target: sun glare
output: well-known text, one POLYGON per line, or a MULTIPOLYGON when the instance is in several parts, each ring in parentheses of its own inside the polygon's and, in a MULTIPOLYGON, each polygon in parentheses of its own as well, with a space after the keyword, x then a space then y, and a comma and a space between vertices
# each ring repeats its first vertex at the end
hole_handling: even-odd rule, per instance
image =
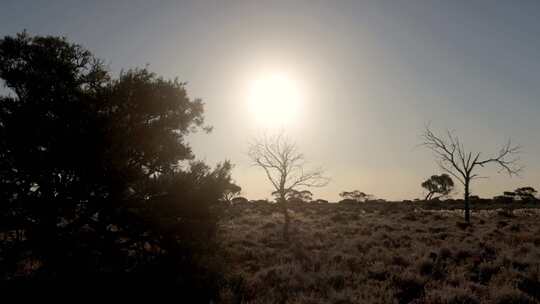
POLYGON ((256 122, 266 127, 280 127, 288 125, 298 119, 298 114, 301 103, 301 96, 297 84, 286 75, 280 74, 272 74, 256 79, 251 85, 249 95, 249 110, 256 122))

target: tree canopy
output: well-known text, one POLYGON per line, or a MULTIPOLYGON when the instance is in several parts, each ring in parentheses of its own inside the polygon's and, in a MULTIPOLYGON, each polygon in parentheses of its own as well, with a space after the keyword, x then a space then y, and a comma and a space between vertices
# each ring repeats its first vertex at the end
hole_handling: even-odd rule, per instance
POLYGON ((440 175, 433 175, 428 179, 421 184, 422 187, 427 190, 427 194, 425 200, 429 200, 433 199, 436 194, 439 194, 438 198, 446 196, 450 194, 454 188, 454 183, 451 177, 447 174, 444 173, 440 175))
POLYGON ((9 92, 0 98, 0 229, 4 235, 1 266, 6 279, 15 278, 19 270, 15 267, 28 260, 37 260, 39 267, 28 276, 64 279, 75 277, 88 279, 103 273, 142 278, 149 273, 159 273, 160 282, 191 282, 182 271, 185 267, 193 267, 190 258, 201 244, 198 240, 210 237, 216 227, 211 205, 222 198, 225 190, 231 188, 230 163, 225 162, 212 169, 197 160, 184 137, 193 132, 210 129, 204 124, 203 101, 188 96, 184 83, 177 80, 166 80, 145 69, 134 69, 123 72, 116 78, 112 77, 101 62, 86 49, 63 38, 48 36, 32 36, 22 33, 14 37, 7 36, 0 40, 0 77, 9 92))
POLYGON ((345 200, 350 200, 358 202, 365 202, 374 198, 374 196, 370 194, 368 194, 358 190, 355 190, 351 191, 344 191, 339 194, 339 196, 343 198, 345 200))
POLYGON ((513 191, 504 191, 502 196, 498 196, 495 198, 499 200, 512 201, 516 200, 527 201, 533 201, 537 200, 536 196, 537 192, 535 188, 528 186, 524 187, 520 187, 513 191))

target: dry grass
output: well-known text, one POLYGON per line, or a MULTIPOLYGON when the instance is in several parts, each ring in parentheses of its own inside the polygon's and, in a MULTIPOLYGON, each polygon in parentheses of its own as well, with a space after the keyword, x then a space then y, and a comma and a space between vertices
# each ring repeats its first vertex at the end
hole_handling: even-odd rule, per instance
POLYGON ((335 204, 302 204, 293 206, 291 241, 285 244, 281 237, 282 217, 275 205, 259 202, 232 207, 221 224, 220 239, 225 250, 225 258, 228 268, 228 280, 221 291, 222 301, 226 303, 457 303, 537 303, 540 299, 540 227, 538 223, 540 213, 535 209, 508 211, 492 210, 473 213, 472 226, 463 224, 461 211, 430 211, 408 208, 395 208, 391 205, 367 212, 357 206, 342 206, 335 204))

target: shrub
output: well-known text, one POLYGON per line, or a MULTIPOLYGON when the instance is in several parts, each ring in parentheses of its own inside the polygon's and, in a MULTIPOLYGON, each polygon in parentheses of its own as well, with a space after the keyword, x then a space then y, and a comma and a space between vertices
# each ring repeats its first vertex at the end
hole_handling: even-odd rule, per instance
POLYGON ((540 301, 540 283, 538 271, 535 271, 531 273, 525 276, 525 275, 520 276, 517 285, 518 289, 539 301, 540 301))
POLYGON ((417 221, 418 219, 416 215, 412 212, 410 212, 408 213, 402 217, 403 220, 412 221, 417 221))
POLYGON ((398 302, 398 303, 402 304, 409 303, 423 296, 425 291, 425 282, 423 279, 416 276, 413 274, 408 273, 398 276, 394 276, 392 280, 392 285, 394 292, 394 296, 398 302))
POLYGON ((441 248, 439 252, 439 258, 443 260, 444 260, 452 258, 452 251, 448 248, 441 248))
POLYGON ((403 267, 407 267, 411 264, 410 263, 408 260, 401 256, 394 256, 392 259, 392 264, 395 265, 403 267))
POLYGON ((433 271, 434 267, 434 265, 433 261, 427 259, 423 259, 425 260, 420 261, 418 265, 418 269, 420 274, 424 276, 431 275, 433 271))
POLYGON ((471 294, 465 293, 456 293, 458 294, 450 295, 446 300, 445 298, 444 304, 480 304, 480 302, 477 297, 471 294))
POLYGON ((367 274, 368 278, 379 281, 384 281, 388 279, 390 275, 390 274, 386 266, 386 265, 383 264, 379 262, 374 264, 368 269, 367 274))
POLYGON ((443 289, 434 291, 431 295, 426 296, 424 303, 429 304, 480 304, 481 302, 476 295, 473 294, 471 290, 466 289, 462 288, 449 288, 447 287, 443 289))
POLYGON ((463 222, 456 222, 456 226, 461 229, 464 230, 470 227, 471 225, 469 223, 463 222))
POLYGON ((506 289, 496 291, 492 298, 494 304, 533 304, 538 303, 530 297, 524 293, 518 290, 505 288, 506 289))
POLYGON ((424 259, 419 262, 418 267, 419 273, 423 276, 427 276, 432 278, 436 280, 440 280, 446 276, 446 271, 445 267, 443 263, 439 261, 433 261, 428 259, 424 259))
POLYGON ((480 264, 479 265, 472 268, 472 272, 471 279, 476 282, 483 284, 487 284, 495 274, 497 274, 500 270, 500 265, 497 265, 492 262, 484 262, 480 264))
POLYGON ((262 229, 272 229, 276 227, 277 226, 276 223, 272 222, 269 222, 265 224, 262 227, 262 229))
POLYGON ((465 262, 465 260, 471 257, 472 257, 472 253, 470 250, 466 249, 461 249, 457 251, 455 256, 456 262, 461 263, 465 262))
POLYGON ((507 218, 511 218, 515 217, 512 210, 510 209, 503 209, 498 211, 497 210, 497 214, 502 217, 507 218))
POLYGON ((345 286, 345 278, 343 274, 334 274, 329 277, 327 281, 328 286, 332 287, 333 289, 337 291, 341 291, 345 286))

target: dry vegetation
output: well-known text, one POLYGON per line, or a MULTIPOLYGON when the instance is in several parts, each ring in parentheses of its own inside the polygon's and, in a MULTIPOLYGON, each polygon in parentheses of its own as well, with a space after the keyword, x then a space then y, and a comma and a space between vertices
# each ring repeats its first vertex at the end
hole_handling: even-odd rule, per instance
POLYGON ((396 203, 380 203, 380 207, 364 207, 360 204, 353 205, 308 203, 291 205, 291 237, 288 243, 283 243, 281 231, 283 218, 276 205, 264 202, 249 202, 230 207, 220 229, 220 236, 229 273, 227 283, 220 293, 224 303, 501 303, 540 303, 540 228, 538 224, 540 213, 538 209, 488 210, 474 212, 470 226, 463 222, 463 213, 458 210, 428 210, 415 208, 414 204, 396 203))

